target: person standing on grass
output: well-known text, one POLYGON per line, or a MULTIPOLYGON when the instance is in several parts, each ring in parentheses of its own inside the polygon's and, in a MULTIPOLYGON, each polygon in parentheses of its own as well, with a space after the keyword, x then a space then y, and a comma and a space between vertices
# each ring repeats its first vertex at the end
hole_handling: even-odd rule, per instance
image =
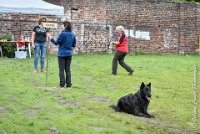
POLYGON ((38 71, 38 59, 40 55, 41 72, 46 72, 44 68, 44 63, 47 49, 48 45, 47 40, 48 42, 49 31, 48 29, 44 27, 44 23, 46 22, 46 18, 43 17, 39 19, 38 24, 39 25, 35 26, 32 32, 32 36, 31 38, 32 44, 32 48, 34 48, 34 72, 37 73, 38 71))
POLYGON ((132 68, 127 65, 124 61, 126 55, 128 51, 127 44, 128 38, 125 34, 124 31, 124 27, 122 26, 117 26, 115 32, 119 33, 118 34, 118 36, 115 41, 111 42, 116 46, 116 50, 112 63, 112 73, 113 75, 117 75, 117 71, 118 63, 117 63, 118 61, 120 65, 128 72, 130 72, 127 74, 131 75, 133 75, 131 74, 135 71, 132 68))
POLYGON ((50 40, 53 44, 58 45, 59 45, 58 52, 58 59, 59 71, 60 85, 59 85, 62 89, 65 85, 66 82, 66 87, 68 88, 72 86, 71 77, 71 71, 70 69, 72 58, 73 49, 71 49, 76 47, 76 39, 74 33, 72 31, 72 27, 70 22, 68 21, 64 21, 63 24, 65 29, 62 31, 57 40, 56 40, 52 38, 50 40))

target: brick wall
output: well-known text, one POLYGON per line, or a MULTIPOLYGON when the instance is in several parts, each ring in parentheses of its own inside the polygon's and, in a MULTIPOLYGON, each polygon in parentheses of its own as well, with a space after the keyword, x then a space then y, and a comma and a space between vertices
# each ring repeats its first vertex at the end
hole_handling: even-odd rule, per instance
MULTIPOLYGON (((24 34, 28 37, 31 37, 31 35, 34 25, 35 27, 38 23, 38 19, 41 17, 46 17, 48 22, 57 23, 58 23, 58 28, 56 29, 50 29, 50 32, 55 35, 57 36, 62 29, 63 28, 62 26, 61 19, 64 17, 62 16, 48 15, 30 14, 22 14, 16 13, 18 14, 12 13, 0 13, 0 36, 4 34, 12 35, 13 34, 17 40, 20 36, 24 34)), ((49 49, 51 53, 55 53, 57 51, 57 47, 50 43, 49 48, 51 49, 49 49)))
POLYGON ((198 38, 200 34, 200 4, 182 3, 167 3, 159 2, 159 0, 91 0, 85 0, 80 2, 80 0, 44 0, 51 3, 55 3, 61 5, 65 7, 65 12, 66 18, 71 20, 74 24, 75 30, 79 41, 77 51, 96 52, 102 51, 103 52, 112 50, 111 46, 109 46, 109 42, 114 34, 114 30, 117 25, 122 25, 126 28, 126 32, 129 36, 129 48, 130 52, 140 51, 144 52, 161 53, 195 52, 198 47, 198 38))
MULTIPOLYGON (((126 28, 126 33, 129 37, 128 45, 130 52, 138 52, 165 53, 195 52, 199 45, 198 38, 200 34, 200 4, 180 3, 182 4, 174 3, 168 3, 156 2, 152 0, 89 0, 79 1, 81 0, 43 0, 55 4, 64 6, 65 10, 65 15, 63 16, 46 15, 28 14, 5 14, 0 13, 0 34, 13 34, 18 36, 22 33, 25 33, 30 36, 32 29, 37 23, 39 17, 43 16, 47 17, 48 21, 58 23, 59 28, 51 32, 58 35, 62 28, 61 24, 61 20, 67 19, 72 21, 77 38, 77 47, 75 51, 80 52, 111 52, 115 49, 109 42, 114 39, 115 35, 114 30, 117 25, 122 25, 126 28)), ((58 49, 51 44, 51 52, 54 52, 58 49)))

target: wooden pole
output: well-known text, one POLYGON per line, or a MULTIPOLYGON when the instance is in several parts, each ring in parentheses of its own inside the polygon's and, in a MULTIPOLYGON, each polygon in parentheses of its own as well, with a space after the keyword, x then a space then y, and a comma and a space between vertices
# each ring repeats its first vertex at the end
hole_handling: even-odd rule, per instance
POLYGON ((199 45, 198 52, 200 55, 200 34, 199 37, 199 45))
POLYGON ((198 49, 197 47, 196 52, 200 54, 200 34, 198 37, 198 49))

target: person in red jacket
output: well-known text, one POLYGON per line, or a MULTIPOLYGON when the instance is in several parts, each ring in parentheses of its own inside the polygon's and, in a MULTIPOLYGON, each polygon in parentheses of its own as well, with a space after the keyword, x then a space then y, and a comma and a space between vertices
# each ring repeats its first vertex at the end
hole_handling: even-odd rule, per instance
POLYGON ((127 44, 128 38, 125 34, 124 31, 124 27, 122 26, 117 26, 115 31, 119 34, 119 35, 113 43, 116 47, 116 51, 112 62, 112 73, 113 75, 117 75, 117 71, 118 63, 117 63, 118 61, 120 65, 128 72, 130 72, 127 74, 131 75, 133 75, 131 74, 135 71, 133 69, 124 62, 125 57, 128 51, 127 44))

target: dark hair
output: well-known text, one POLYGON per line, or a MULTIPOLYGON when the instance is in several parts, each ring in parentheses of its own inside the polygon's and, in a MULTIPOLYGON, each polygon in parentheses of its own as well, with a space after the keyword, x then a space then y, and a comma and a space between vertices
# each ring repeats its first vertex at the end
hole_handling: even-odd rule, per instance
POLYGON ((39 26, 41 23, 42 22, 45 20, 46 23, 46 18, 45 17, 41 17, 38 21, 39 26))
POLYGON ((63 24, 65 28, 65 30, 67 30, 72 31, 72 27, 70 22, 68 21, 64 21, 63 24))

